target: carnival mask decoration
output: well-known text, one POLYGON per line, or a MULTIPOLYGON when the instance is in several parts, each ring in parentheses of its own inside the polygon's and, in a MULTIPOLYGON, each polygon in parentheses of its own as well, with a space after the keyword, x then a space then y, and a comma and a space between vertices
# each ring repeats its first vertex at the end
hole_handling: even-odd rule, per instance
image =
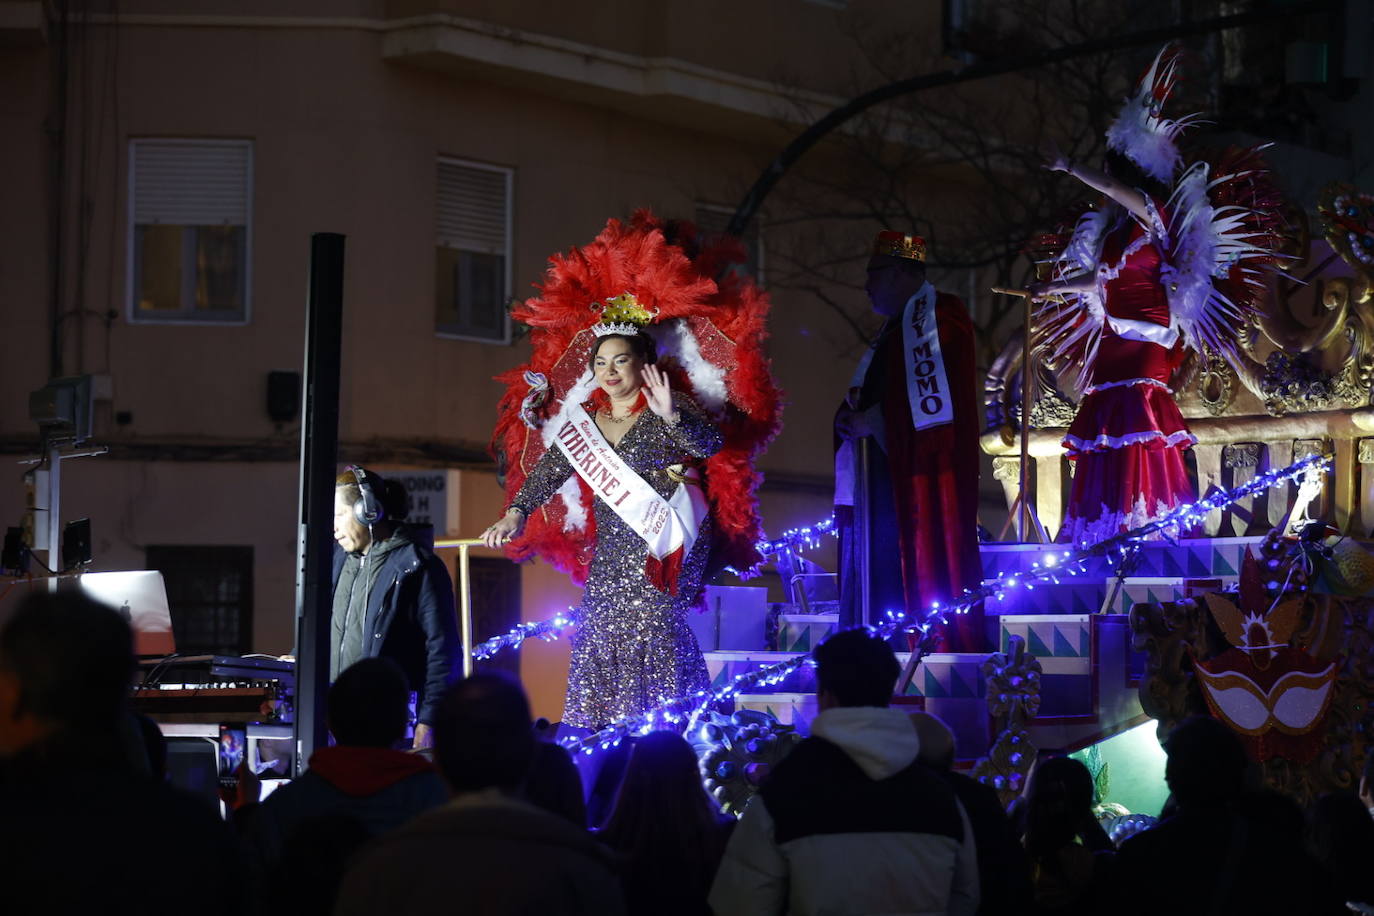
POLYGON ((1290 642, 1302 619, 1305 600, 1301 597, 1282 600, 1283 588, 1276 588, 1278 599, 1271 600, 1261 565, 1248 550, 1241 570, 1239 604, 1218 593, 1203 596, 1209 611, 1232 648, 1206 660, 1195 659, 1195 669, 1211 713, 1239 733, 1253 758, 1260 761, 1280 756, 1301 764, 1310 762, 1319 750, 1321 729, 1334 692, 1336 661, 1324 662, 1290 642))

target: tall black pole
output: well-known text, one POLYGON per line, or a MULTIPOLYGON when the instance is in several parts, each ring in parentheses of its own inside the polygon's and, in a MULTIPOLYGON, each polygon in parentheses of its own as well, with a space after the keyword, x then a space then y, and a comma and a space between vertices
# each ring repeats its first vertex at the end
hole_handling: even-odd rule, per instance
MULTIPOLYGON (((65 225, 68 101, 70 78, 70 50, 72 39, 69 20, 70 0, 63 0, 57 4, 53 38, 56 49, 52 76, 54 100, 49 109, 46 126, 49 144, 49 239, 49 378, 58 378, 64 374, 64 354, 61 316, 64 308, 65 225)), ((54 557, 49 556, 47 562, 54 565, 54 557)))
POLYGON ((333 500, 338 441, 345 235, 318 233, 312 234, 303 379, 304 414, 301 430, 297 591, 296 595, 297 653, 295 724, 296 772, 301 773, 313 750, 327 744, 325 697, 329 686, 333 500))

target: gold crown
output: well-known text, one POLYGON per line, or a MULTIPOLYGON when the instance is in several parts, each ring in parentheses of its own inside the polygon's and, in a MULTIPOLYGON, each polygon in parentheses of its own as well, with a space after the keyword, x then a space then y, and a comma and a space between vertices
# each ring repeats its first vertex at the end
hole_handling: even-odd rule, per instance
POLYGON ((627 291, 617 296, 609 298, 603 303, 593 303, 591 307, 595 311, 600 311, 602 320, 593 326, 592 330, 598 336, 613 334, 634 335, 652 321, 656 313, 652 313, 643 307, 635 296, 627 291))
POLYGON ((896 231, 884 230, 876 235, 872 250, 872 256, 889 256, 926 262, 926 243, 922 237, 904 234, 896 231))

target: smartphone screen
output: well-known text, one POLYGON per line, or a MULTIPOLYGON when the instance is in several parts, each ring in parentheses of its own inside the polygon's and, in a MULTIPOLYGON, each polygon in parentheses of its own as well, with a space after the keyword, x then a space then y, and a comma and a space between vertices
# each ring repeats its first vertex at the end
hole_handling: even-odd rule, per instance
POLYGON ((243 763, 247 749, 246 726, 222 724, 219 729, 218 760, 219 777, 222 783, 233 784, 236 780, 238 767, 243 763))

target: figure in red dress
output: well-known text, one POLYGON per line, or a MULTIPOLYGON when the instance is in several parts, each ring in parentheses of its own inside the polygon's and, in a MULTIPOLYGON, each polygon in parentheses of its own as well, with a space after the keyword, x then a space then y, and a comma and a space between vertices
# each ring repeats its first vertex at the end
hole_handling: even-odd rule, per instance
POLYGON ((1069 243, 1055 261, 1055 279, 1030 286, 1031 295, 1048 303, 1039 312, 1039 336, 1057 360, 1077 360, 1084 397, 1062 443, 1077 466, 1060 541, 1087 546, 1145 524, 1195 499, 1184 452, 1196 442, 1175 401, 1170 379, 1190 349, 1228 354, 1259 290, 1260 265, 1273 255, 1266 249, 1257 151, 1231 157, 1221 173, 1200 161, 1184 169, 1175 139, 1195 118, 1165 120, 1160 112, 1176 77, 1177 54, 1167 47, 1155 60, 1108 134, 1108 151, 1101 171, 1059 158, 1046 167, 1072 176, 1103 195, 1103 205, 1080 218, 1069 243))
POLYGON ((1119 166, 1103 174, 1065 163, 1061 169, 1104 191, 1111 203, 1100 214, 1114 223, 1103 232, 1097 269, 1077 278, 1043 285, 1033 292, 1079 292, 1081 298, 1096 297, 1091 308, 1101 308, 1101 314, 1088 317, 1100 325, 1087 362, 1089 370, 1083 399, 1063 441, 1070 459, 1078 462, 1060 541, 1090 544, 1140 526, 1195 498, 1183 452, 1196 442, 1178 408, 1169 380, 1184 355, 1179 329, 1172 314, 1162 278, 1169 241, 1165 217, 1158 200, 1122 184, 1111 172, 1127 171, 1119 166))

